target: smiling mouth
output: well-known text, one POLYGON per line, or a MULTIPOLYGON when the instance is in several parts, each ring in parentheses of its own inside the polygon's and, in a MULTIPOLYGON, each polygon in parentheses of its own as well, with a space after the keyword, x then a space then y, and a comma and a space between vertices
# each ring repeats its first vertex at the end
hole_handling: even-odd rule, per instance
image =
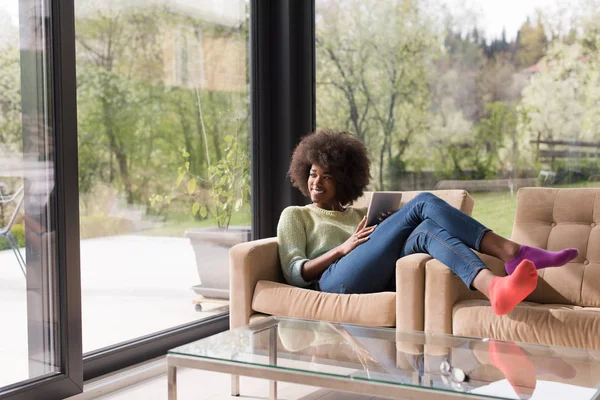
POLYGON ((322 190, 314 189, 314 187, 311 191, 313 194, 318 195, 322 194, 325 192, 322 190))

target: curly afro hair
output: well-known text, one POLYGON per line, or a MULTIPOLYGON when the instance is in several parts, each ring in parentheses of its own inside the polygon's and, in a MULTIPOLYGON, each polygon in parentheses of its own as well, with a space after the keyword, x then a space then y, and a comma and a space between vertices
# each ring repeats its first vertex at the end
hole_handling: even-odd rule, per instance
POLYGON ((349 205, 361 196, 370 181, 370 163, 365 145, 355 136, 347 132, 341 132, 325 129, 321 129, 302 138, 293 153, 288 174, 293 186, 299 189, 306 197, 310 196, 307 183, 311 167, 314 164, 329 170, 335 180, 337 197, 342 205, 349 205))

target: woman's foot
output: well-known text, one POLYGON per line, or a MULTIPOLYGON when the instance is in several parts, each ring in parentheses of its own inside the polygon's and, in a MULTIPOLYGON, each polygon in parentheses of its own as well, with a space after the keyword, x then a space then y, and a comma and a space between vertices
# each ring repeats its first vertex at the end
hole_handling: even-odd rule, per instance
POLYGON ((532 261, 535 265, 536 269, 540 269, 550 267, 556 267, 564 265, 578 256, 580 252, 575 248, 569 248, 556 252, 549 251, 539 248, 522 245, 514 258, 506 263, 505 264, 505 268, 508 275, 511 275, 520 263, 525 259, 532 261))
POLYGON ((489 296, 493 311, 498 315, 504 315, 509 313, 513 308, 527 297, 536 288, 538 276, 535 264, 528 260, 523 260, 515 269, 511 275, 503 277, 495 277, 491 282, 489 288, 489 296))

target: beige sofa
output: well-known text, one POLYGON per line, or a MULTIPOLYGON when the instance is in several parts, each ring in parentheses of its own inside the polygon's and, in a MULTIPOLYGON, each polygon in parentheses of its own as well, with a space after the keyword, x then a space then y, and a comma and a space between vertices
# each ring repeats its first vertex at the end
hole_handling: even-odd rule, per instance
MULTIPOLYGON (((575 189, 523 188, 518 191, 516 212, 511 240, 520 243, 552 250, 557 250, 567 247, 579 248, 580 256, 564 267, 540 270, 537 289, 524 302, 507 315, 501 317, 494 314, 488 301, 479 292, 468 290, 462 281, 438 260, 429 260, 426 264, 425 305, 425 331, 435 333, 448 333, 456 335, 474 337, 488 337, 497 339, 545 344, 586 349, 600 350, 600 189, 575 189)), ((496 274, 505 275, 503 263, 499 260, 488 256, 481 257, 496 274)))
MULTIPOLYGON (((253 319, 268 315, 288 316, 297 318, 350 323, 371 326, 396 326, 401 329, 414 330, 424 330, 424 303, 425 263, 433 258, 426 254, 416 254, 398 259, 396 269, 397 293, 388 292, 371 294, 331 294, 290 286, 284 282, 279 261, 276 237, 238 244, 230 250, 230 327, 234 328, 248 324, 253 319)), ((469 215, 475 202, 465 190, 447 190, 431 192, 469 215)), ((354 207, 367 207, 371 193, 367 193, 355 203, 354 207)), ((407 202, 420 192, 403 192, 403 203, 407 202)))

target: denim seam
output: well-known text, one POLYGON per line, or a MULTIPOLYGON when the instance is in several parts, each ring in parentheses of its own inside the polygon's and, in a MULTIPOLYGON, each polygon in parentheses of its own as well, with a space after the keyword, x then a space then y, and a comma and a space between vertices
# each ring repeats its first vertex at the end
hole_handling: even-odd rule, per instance
POLYGON ((457 255, 459 258, 463 259, 466 263, 470 265, 476 270, 472 272, 474 273, 486 267, 478 266, 477 266, 468 260, 462 255, 461 254, 456 252, 453 248, 449 246, 440 239, 434 234, 431 233, 427 231, 420 231, 416 233, 413 233, 407 240, 407 242, 412 238, 417 235, 421 233, 424 233, 429 236, 433 238, 441 244, 457 255))

